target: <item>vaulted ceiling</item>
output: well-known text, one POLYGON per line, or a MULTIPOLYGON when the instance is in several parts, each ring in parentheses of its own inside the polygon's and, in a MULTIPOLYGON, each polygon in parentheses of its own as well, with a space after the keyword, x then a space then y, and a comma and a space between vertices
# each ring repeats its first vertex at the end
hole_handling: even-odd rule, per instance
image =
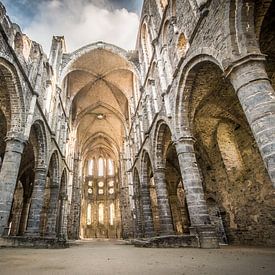
POLYGON ((126 134, 129 123, 129 101, 133 95, 134 80, 133 65, 123 56, 106 49, 100 48, 96 48, 77 57, 71 66, 66 78, 68 90, 68 96, 71 100, 72 104, 71 106, 73 122, 76 132, 77 141, 80 153, 86 158, 91 153, 102 150, 107 151, 118 157, 123 145, 123 141, 126 134))

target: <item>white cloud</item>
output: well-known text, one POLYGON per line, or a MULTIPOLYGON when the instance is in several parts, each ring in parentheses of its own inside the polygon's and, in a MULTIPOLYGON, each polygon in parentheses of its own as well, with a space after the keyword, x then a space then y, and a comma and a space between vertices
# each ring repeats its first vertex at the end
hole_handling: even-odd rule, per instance
POLYGON ((113 9, 108 1, 104 0, 94 0, 91 4, 91 0, 82 0, 78 1, 72 0, 53 0, 49 2, 42 2, 40 6, 37 14, 31 23, 24 31, 31 39, 36 41, 42 45, 45 52, 49 53, 50 46, 53 35, 64 35, 68 51, 73 51, 82 46, 98 41, 102 41, 114 44, 125 49, 134 49, 137 35, 139 20, 137 14, 129 12, 125 9, 113 9))

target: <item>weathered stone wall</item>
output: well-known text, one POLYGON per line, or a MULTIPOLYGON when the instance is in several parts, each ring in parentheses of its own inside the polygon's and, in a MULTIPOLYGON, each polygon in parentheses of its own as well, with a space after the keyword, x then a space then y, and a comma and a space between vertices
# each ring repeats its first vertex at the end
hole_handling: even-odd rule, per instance
MULTIPOLYGON (((30 40, 26 35, 22 33, 19 26, 11 22, 6 13, 4 6, 0 4, 0 42, 1 48, 0 52, 1 74, 1 94, 0 107, 1 111, 4 115, 1 119, 1 125, 6 125, 1 138, 1 201, 1 214, 3 218, 1 225, 1 233, 7 234, 8 219, 7 218, 12 205, 13 193, 15 189, 17 179, 23 182, 24 192, 24 204, 22 213, 28 211, 30 200, 34 201, 29 212, 29 223, 21 217, 22 223, 20 234, 29 231, 39 235, 39 218, 41 214, 45 185, 46 175, 51 157, 53 152, 57 152, 59 156, 58 173, 58 180, 60 179, 62 171, 68 168, 65 159, 65 151, 61 149, 67 140, 61 139, 57 140, 52 123, 56 119, 56 106, 60 99, 57 87, 55 85, 55 80, 52 67, 43 51, 41 46, 35 42, 30 40), (22 148, 17 159, 19 161, 13 161, 13 153, 16 139, 22 148), (9 137, 11 145, 5 146, 5 136, 9 137), (27 172, 31 164, 33 168, 34 177, 27 172), (51 95, 49 95, 49 89, 46 89, 50 81, 52 85, 51 95), (34 189, 32 198, 28 197, 32 194, 31 190, 34 185, 34 189), (47 110, 47 104, 51 107, 51 111, 47 110), (34 154, 34 158, 30 155, 34 154)), ((61 128, 66 134, 67 128, 63 119, 61 128)))
MULTIPOLYGON (((206 6, 199 6, 199 1, 169 1, 167 8, 163 12, 159 11, 156 1, 145 1, 141 17, 140 33, 138 44, 140 63, 145 64, 144 46, 152 48, 152 56, 147 66, 143 67, 140 102, 147 101, 154 96, 152 92, 152 82, 157 95, 161 100, 157 101, 157 110, 145 104, 136 104, 139 113, 143 113, 142 130, 137 127, 136 132, 131 132, 132 138, 138 146, 133 149, 133 165, 137 168, 141 182, 143 179, 142 162, 142 151, 148 152, 153 166, 158 167, 156 133, 158 121, 165 120, 172 133, 172 141, 176 141, 186 136, 195 137, 196 157, 200 170, 205 196, 214 196, 222 214, 229 242, 247 244, 261 244, 274 245, 274 210, 274 194, 270 178, 274 184, 273 173, 274 154, 269 150, 269 160, 265 160, 265 153, 257 148, 261 142, 247 111, 248 105, 238 105, 236 96, 234 103, 230 103, 230 97, 222 96, 219 100, 211 95, 217 91, 221 92, 228 89, 226 82, 217 82, 220 72, 209 74, 212 70, 207 66, 207 62, 214 64, 226 75, 231 73, 230 80, 234 86, 235 90, 231 90, 232 95, 237 92, 236 83, 240 80, 234 79, 237 73, 231 74, 232 70, 242 68, 248 72, 253 70, 242 65, 242 60, 251 61, 255 58, 261 63, 261 50, 273 56, 271 42, 273 33, 266 22, 265 13, 269 16, 275 12, 270 1, 265 5, 257 2, 254 7, 253 1, 206 1, 206 6), (223 120, 235 124, 236 129, 234 133, 236 141, 238 151, 244 167, 228 168, 228 161, 222 157, 217 140, 217 122, 223 120), (142 40, 144 36, 142 25, 146 23, 148 34, 151 40, 147 45, 142 40), (201 83, 195 83, 196 77, 201 72, 201 83), (204 109, 200 119, 196 114, 200 109, 204 109), (151 109, 153 109, 153 120, 149 120, 151 109), (264 36, 260 35, 261 30, 264 30, 264 36), (201 71, 195 67, 200 64, 201 71), (201 87, 196 93, 196 87, 201 87), (261 24, 266 28, 261 29, 261 24), (238 174, 238 169, 243 171, 238 174)), ((259 122, 258 127, 264 127, 271 133, 264 139, 269 143, 274 143, 274 131, 270 130, 274 111, 270 111, 269 123, 259 122)), ((227 149, 230 157, 230 147, 227 140, 220 137, 219 142, 220 147, 227 149)), ((274 67, 268 56, 268 75, 273 79, 274 67)), ((274 89, 268 98, 270 109, 274 104, 274 89)), ((255 80, 263 77, 255 71, 253 76, 255 80)), ((261 102, 260 98, 255 98, 254 102, 261 102)), ((245 104, 255 104, 249 101, 245 104)), ((188 164, 180 163, 183 167, 188 164)))

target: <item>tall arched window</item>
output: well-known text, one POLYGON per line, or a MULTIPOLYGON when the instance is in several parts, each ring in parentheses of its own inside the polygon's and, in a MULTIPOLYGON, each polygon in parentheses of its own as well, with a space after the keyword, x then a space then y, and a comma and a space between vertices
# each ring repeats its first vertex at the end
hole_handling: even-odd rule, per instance
POLYGON ((168 0, 156 0, 157 2, 157 3, 159 10, 160 14, 162 15, 164 11, 168 4, 168 0))
POLYGON ((176 7, 176 0, 172 0, 172 16, 176 16, 176 10, 177 12, 176 7))
POLYGON ((98 176, 104 176, 104 162, 103 158, 99 158, 98 161, 98 176))
POLYGON ((114 225, 115 214, 115 210, 114 203, 111 203, 110 206, 110 225, 114 225))
POLYGON ((164 69, 164 73, 166 76, 168 82, 169 84, 172 80, 172 74, 173 76, 172 70, 173 72, 169 55, 169 48, 168 46, 170 42, 168 38, 168 36, 169 28, 171 23, 168 19, 164 24, 162 36, 163 41, 163 45, 162 52, 164 69))
POLYGON ((102 203, 100 203, 98 207, 98 221, 100 224, 104 224, 104 204, 102 203))
POLYGON ((114 176, 114 161, 110 159, 108 159, 108 175, 112 176, 113 174, 114 176))
POLYGON ((89 160, 88 161, 87 172, 88 176, 92 176, 93 174, 94 163, 93 159, 89 160))
POLYGON ((92 212, 92 209, 91 204, 88 204, 87 211, 87 217, 86 222, 87 220, 87 225, 91 225, 92 223, 92 214, 91 216, 92 212))
POLYGON ((189 47, 188 41, 187 40, 184 34, 182 32, 179 36, 177 44, 177 53, 179 58, 183 56, 185 56, 186 53, 189 47))
POLYGON ((146 65, 145 69, 147 70, 149 65, 150 59, 152 55, 151 43, 150 42, 148 30, 146 24, 144 23, 141 30, 141 44, 143 52, 144 60, 146 65))
POLYGON ((46 91, 45 106, 45 110, 47 114, 48 112, 49 114, 51 105, 52 93, 52 84, 49 80, 46 85, 46 91))

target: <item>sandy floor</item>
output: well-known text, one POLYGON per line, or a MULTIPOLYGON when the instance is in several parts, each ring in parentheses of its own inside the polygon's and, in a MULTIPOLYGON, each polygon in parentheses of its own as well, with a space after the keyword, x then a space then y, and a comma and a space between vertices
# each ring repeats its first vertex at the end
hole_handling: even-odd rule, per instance
POLYGON ((224 275, 228 274, 241 275, 254 275, 266 274, 270 275, 275 274, 275 249, 226 247, 216 250, 209 250, 184 248, 178 249, 159 249, 137 248, 127 245, 122 242, 97 240, 98 241, 81 241, 76 245, 68 249, 57 250, 49 249, 0 249, 0 274, 36 274, 40 275, 45 274, 101 274, 159 274, 167 274, 171 275, 178 274, 184 275, 195 274, 224 275))

